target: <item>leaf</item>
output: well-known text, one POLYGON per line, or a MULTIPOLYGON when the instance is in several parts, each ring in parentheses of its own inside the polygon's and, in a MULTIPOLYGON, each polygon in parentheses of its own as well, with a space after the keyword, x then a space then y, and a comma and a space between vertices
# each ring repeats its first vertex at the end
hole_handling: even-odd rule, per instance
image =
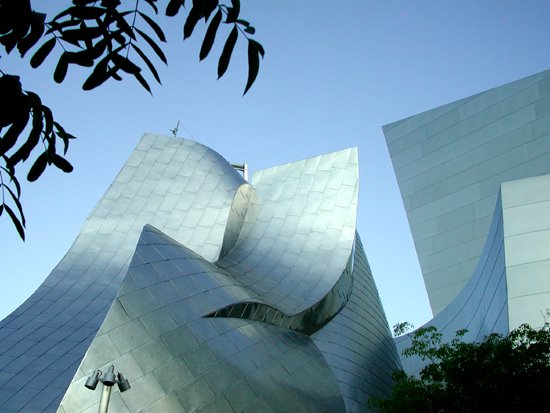
POLYGON ((126 46, 127 41, 125 36, 122 34, 122 30, 120 29, 110 33, 111 37, 115 39, 115 41, 119 43, 122 46, 126 46))
POLYGON ((13 183, 16 189, 17 193, 17 197, 19 198, 21 194, 21 188, 19 183, 15 175, 15 170, 13 166, 9 164, 9 163, 6 157, 5 156, 3 157, 6 163, 6 167, 0 167, 0 169, 4 170, 9 175, 10 179, 10 183, 13 183))
POLYGON ((149 45, 155 52, 164 63, 167 64, 167 60, 162 50, 147 34, 140 30, 136 28, 135 29, 149 45))
POLYGON ((137 53, 142 59, 148 67, 151 72, 160 85, 161 81, 157 71, 155 67, 149 59, 138 46, 134 43, 132 43, 132 46, 137 53))
POLYGON ((60 83, 62 83, 67 73, 69 61, 67 52, 64 52, 60 57, 58 63, 54 72, 54 78, 55 82, 60 83))
POLYGON ((19 196, 16 195, 10 187, 5 185, 4 187, 8 190, 16 206, 21 217, 21 221, 23 226, 26 224, 25 219, 23 212, 22 206, 20 202, 19 196))
POLYGON ((104 52, 107 46, 108 41, 104 38, 100 40, 90 49, 88 49, 91 58, 95 60, 96 59, 100 57, 104 52))
POLYGON ((62 126, 58 123, 57 122, 53 122, 60 138, 63 140, 64 144, 64 154, 66 154, 68 149, 70 139, 76 139, 76 137, 66 132, 62 126))
POLYGON ((47 106, 43 105, 42 106, 42 111, 44 119, 46 123, 46 126, 44 131, 45 135, 47 135, 51 134, 53 127, 53 115, 51 111, 47 106))
POLYGON ((33 56, 30 61, 31 67, 36 68, 40 66, 48 55, 53 49, 57 40, 53 37, 47 41, 37 50, 33 56))
POLYGON ((20 53, 21 57, 23 57, 29 49, 35 45, 42 36, 44 32, 44 22, 47 14, 39 13, 33 11, 31 15, 31 22, 30 33, 18 42, 17 46, 20 53))
POLYGON ((151 93, 151 90, 149 85, 147 82, 139 72, 134 74, 135 77, 144 88, 150 93, 151 93))
POLYGON ((20 113, 18 118, 10 127, 4 135, 0 140, 0 156, 5 155, 7 151, 11 149, 16 143, 18 138, 23 131, 27 124, 29 117, 29 113, 28 109, 27 109, 20 113))
POLYGON ((255 28, 251 26, 244 28, 244 32, 248 33, 249 34, 253 34, 251 35, 255 34, 255 28))
MULTIPOLYGON (((66 10, 71 16, 78 19, 87 20, 100 18, 104 14, 106 13, 107 9, 102 7, 86 6, 73 6, 66 10)), ((64 12, 54 18, 56 21, 64 12)))
POLYGON ((260 53, 263 58, 263 47, 257 42, 253 40, 249 39, 248 50, 248 77, 246 86, 243 95, 245 95, 250 88, 254 82, 257 76, 259 69, 259 59, 260 53))
POLYGON ((37 180, 41 175, 44 171, 48 163, 48 157, 47 152, 43 152, 36 160, 30 169, 27 178, 28 181, 33 182, 37 180))
POLYGON ((92 73, 86 80, 82 86, 83 90, 90 90, 102 84, 110 77, 110 73, 108 71, 108 64, 110 60, 110 56, 106 56, 106 57, 99 61, 96 65, 92 73))
POLYGON ((183 32, 184 36, 184 40, 190 37, 198 21, 203 17, 203 13, 197 6, 193 6, 189 13, 187 18, 184 24, 183 32))
POLYGON ((145 0, 146 2, 147 3, 152 7, 155 12, 155 14, 158 14, 158 9, 156 5, 155 6, 155 1, 157 0, 145 0))
POLYGON ((218 0, 203 0, 202 3, 202 14, 206 23, 210 17, 212 13, 218 6, 218 0))
POLYGON ((131 38, 131 39, 136 40, 135 34, 130 26, 126 21, 122 15, 116 10, 113 11, 113 15, 115 18, 117 23, 117 27, 118 27, 131 38))
POLYGON ((20 37, 14 30, 6 35, 0 37, 0 44, 4 45, 5 49, 7 53, 8 54, 13 50, 20 38, 20 37))
POLYGON ((237 40, 238 34, 238 30, 235 24, 227 39, 219 59, 218 66, 218 79, 221 78, 226 71, 228 67, 233 50, 237 40))
POLYGON ((54 154, 52 158, 53 164, 64 172, 69 173, 73 171, 73 166, 65 159, 59 155, 58 154, 54 154))
POLYGON ((70 63, 85 67, 94 67, 94 59, 90 55, 87 50, 84 50, 80 52, 65 52, 67 61, 70 63))
POLYGON ((81 26, 80 28, 74 29, 64 30, 62 33, 62 39, 69 42, 73 44, 79 41, 89 41, 95 38, 99 37, 103 35, 103 30, 99 27, 96 26, 92 27, 81 26))
POLYGON ((158 24, 151 18, 145 14, 141 12, 138 11, 139 15, 144 19, 155 32, 158 37, 162 42, 166 42, 166 38, 162 30, 158 24))
POLYGON ((238 0, 231 0, 232 6, 233 7, 228 8, 228 12, 227 17, 225 22, 228 23, 234 23, 237 21, 240 11, 240 1, 238 0))
POLYGON ((209 25, 202 44, 199 57, 201 61, 202 60, 207 57, 214 43, 216 34, 222 19, 222 13, 219 9, 211 21, 209 25))
POLYGON ((243 25, 241 26, 249 27, 250 25, 251 24, 247 21, 242 19, 238 19, 237 18, 236 23, 243 25))
POLYGON ((129 60, 129 59, 118 54, 113 54, 111 58, 116 67, 119 68, 128 73, 133 74, 139 73, 141 70, 141 68, 129 60))
POLYGON ((176 15, 181 7, 184 6, 185 0, 170 0, 168 4, 165 12, 166 16, 172 17, 176 15))
POLYGON ((40 141, 40 136, 42 132, 43 125, 40 98, 35 94, 31 92, 27 92, 27 94, 34 95, 37 101, 37 105, 33 105, 32 116, 33 116, 32 123, 32 128, 28 136, 28 138, 9 159, 9 165, 14 166, 21 161, 25 161, 30 155, 33 149, 37 146, 40 141))
POLYGON ((7 204, 3 204, 4 208, 10 217, 20 236, 22 240, 25 240, 25 235, 23 226, 15 214, 7 204))

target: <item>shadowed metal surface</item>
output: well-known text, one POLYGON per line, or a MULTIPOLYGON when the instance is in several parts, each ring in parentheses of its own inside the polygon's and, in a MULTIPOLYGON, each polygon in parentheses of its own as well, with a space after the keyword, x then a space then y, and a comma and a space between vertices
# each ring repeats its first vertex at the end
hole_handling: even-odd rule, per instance
POLYGON ((233 250, 219 260, 218 265, 230 272, 245 285, 283 313, 289 315, 297 314, 311 307, 325 297, 337 282, 344 270, 350 257, 355 236, 358 182, 357 150, 353 148, 254 172, 252 176, 253 190, 241 232, 233 250))
POLYGON ((0 333, 6 350, 1 355, 8 366, 0 388, 1 411, 56 411, 63 396, 60 412, 93 412, 99 397, 82 386, 87 374, 112 362, 131 381, 132 390, 123 394, 113 390, 111 409, 122 412, 149 411, 236 411, 368 411, 368 396, 388 394, 391 374, 400 365, 364 252, 355 231, 358 179, 356 149, 349 149, 257 172, 249 185, 222 157, 201 145, 180 139, 146 135, 88 220, 72 248, 40 289, 48 294, 35 295, 4 322, 0 333), (230 308, 243 310, 239 317, 206 317, 230 308), (267 308, 282 316, 269 319, 267 308), (266 312, 260 317, 249 309, 266 312))
POLYGON ((100 326, 120 287, 144 224, 152 224, 180 242, 184 243, 207 259, 214 260, 218 257, 235 193, 244 182, 241 176, 217 153, 195 142, 148 134, 143 138, 104 196, 88 217, 73 245, 45 281, 29 299, 0 323, 0 410, 6 412, 34 412, 55 411, 83 356, 100 326))
POLYGON ((117 412, 175 412, 190 411, 225 412, 255 411, 270 412, 345 411, 340 389, 322 355, 308 336, 268 324, 247 320, 227 318, 202 318, 204 314, 224 304, 254 298, 240 283, 225 272, 151 227, 144 230, 127 278, 99 333, 90 347, 61 405, 60 412, 93 411, 97 410, 98 396, 82 387, 88 375, 98 368, 103 369, 112 363, 131 377, 132 392, 113 392, 117 412), (134 273, 150 274, 139 283, 135 281, 134 273))

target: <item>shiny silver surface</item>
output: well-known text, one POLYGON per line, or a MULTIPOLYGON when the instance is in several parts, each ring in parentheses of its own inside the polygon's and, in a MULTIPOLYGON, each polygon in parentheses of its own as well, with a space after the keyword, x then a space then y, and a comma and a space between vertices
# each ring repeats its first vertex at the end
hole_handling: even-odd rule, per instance
MULTIPOLYGON (((536 328, 541 327, 547 319, 550 304, 550 175, 546 175, 503 183, 501 187, 487 241, 476 269, 468 284, 452 302, 425 326, 434 326, 443 333, 443 341, 451 341, 458 329, 467 329, 468 333, 463 338, 468 341, 479 341, 492 332, 504 334, 526 322, 536 328)), ((412 373, 420 370, 426 364, 417 358, 403 358, 402 363, 405 370, 412 373)), ((400 353, 410 345, 410 337, 404 336, 396 339, 396 345, 400 353)))
POLYGON ((550 174, 550 70, 522 79, 384 126, 384 132, 398 181, 422 270, 432 309, 435 315, 444 309, 468 282, 480 258, 487 236, 501 182, 550 174))
POLYGON ((0 325, 0 359, 7 368, 0 370, 0 411, 96 412, 99 399, 83 385, 93 371, 114 363, 132 384, 128 393, 112 392, 110 408, 115 412, 160 411, 238 412, 243 411, 368 411, 367 397, 389 392, 391 371, 400 364, 355 226, 358 178, 356 149, 350 149, 260 171, 248 183, 218 154, 195 142, 146 134, 99 204, 94 209, 69 252, 35 294, 0 325), (230 308, 242 310, 237 318, 223 310, 230 308))
MULTIPOLYGON (((465 340, 476 341, 493 332, 504 334, 524 323, 537 327, 542 326, 550 311, 550 174, 550 103, 550 70, 529 77, 385 126, 384 130, 405 205, 433 311, 437 315, 425 325, 436 326, 443 334, 443 341, 450 341, 458 329, 469 329, 465 340)), ((407 372, 417 372, 425 364, 416 358, 401 360, 407 372)), ((409 345, 410 339, 406 336, 395 340, 400 352, 409 345)))

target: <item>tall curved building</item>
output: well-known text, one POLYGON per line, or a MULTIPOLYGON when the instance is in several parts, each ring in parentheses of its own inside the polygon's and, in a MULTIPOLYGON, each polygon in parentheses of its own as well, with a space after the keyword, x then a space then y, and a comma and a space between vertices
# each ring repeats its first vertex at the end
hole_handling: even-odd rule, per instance
MULTIPOLYGON (((449 340, 458 329, 468 329, 467 340, 479 340, 493 332, 504 334, 524 323, 541 328, 550 313, 550 71, 546 71, 384 126, 384 131, 414 239, 434 317, 428 324, 436 326, 449 340)), ((416 359, 406 359, 402 361, 407 371, 418 371, 422 364, 416 359)), ((408 346, 409 340, 406 336, 396 340, 400 350, 408 346)))
POLYGON ((391 387, 391 371, 401 366, 356 228, 358 178, 357 151, 349 149, 255 172, 249 184, 217 153, 193 141, 147 134, 90 215, 71 248, 41 286, 22 306, 0 323, 0 412, 92 412, 98 409, 99 394, 84 387, 87 377, 112 365, 129 379, 132 389, 123 393, 113 389, 109 412, 366 412, 368 397, 386 395, 391 387))

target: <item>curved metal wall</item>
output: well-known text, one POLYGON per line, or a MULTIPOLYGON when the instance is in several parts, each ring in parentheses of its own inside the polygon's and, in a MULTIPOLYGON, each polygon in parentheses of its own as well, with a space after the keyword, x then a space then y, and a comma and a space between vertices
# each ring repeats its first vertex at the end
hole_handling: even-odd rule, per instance
POLYGON ((537 176, 550 173, 550 70, 542 72, 401 120, 383 127, 386 140, 399 185, 433 312, 440 312, 457 296, 473 274, 485 244, 500 184, 506 181, 537 176))
MULTIPOLYGON (((462 338, 466 341, 479 341, 491 333, 507 334, 509 330, 508 313, 508 295, 507 288, 502 204, 499 196, 486 244, 474 273, 469 282, 455 299, 442 311, 422 327, 435 326, 443 335, 442 342, 449 342, 458 330, 467 329, 468 333, 462 338)), ((416 373, 427 364, 418 357, 402 357, 401 361, 404 369, 409 373, 416 373)), ((395 339, 396 345, 400 355, 405 348, 410 346, 411 341, 408 334, 395 339)))
POLYGON ((128 273, 120 292, 97 336, 93 341, 61 405, 59 412, 96 411, 100 395, 84 388, 85 380, 98 368, 104 371, 112 363, 130 379, 133 388, 123 394, 113 390, 112 403, 117 412, 228 412, 255 411, 270 412, 345 411, 339 388, 322 355, 308 336, 266 323, 236 318, 204 318, 205 314, 227 304, 258 298, 228 273, 148 225, 144 230, 128 273))
POLYGON ((146 134, 116 178, 87 219, 73 244, 65 256, 31 297, 0 323, 0 410, 7 412, 21 411, 34 412, 55 411, 83 356, 102 323, 123 281, 144 224, 152 224, 180 242, 184 243, 207 259, 216 259, 220 251, 229 213, 235 193, 244 180, 219 154, 193 141, 146 134))
POLYGON ((358 179, 356 149, 346 150, 260 171, 249 186, 220 155, 194 142, 147 134, 87 221, 72 248, 32 298, 3 322, 1 332, 7 351, 2 354, 9 367, 0 388, 0 409, 15 411, 54 411, 74 374, 59 411, 93 411, 100 396, 82 387, 88 373, 112 363, 129 378, 133 390, 123 394, 113 391, 111 408, 117 411, 357 411, 367 411, 367 397, 389 392, 391 371, 400 365, 364 253, 355 231, 358 179), (308 328, 301 328, 267 316, 270 308, 308 328), (238 319, 219 312, 225 308, 243 309, 238 319), (261 308, 266 314, 251 313, 261 308), (34 323, 23 327, 22 320, 34 323), (252 310, 246 303, 255 303, 252 310))

